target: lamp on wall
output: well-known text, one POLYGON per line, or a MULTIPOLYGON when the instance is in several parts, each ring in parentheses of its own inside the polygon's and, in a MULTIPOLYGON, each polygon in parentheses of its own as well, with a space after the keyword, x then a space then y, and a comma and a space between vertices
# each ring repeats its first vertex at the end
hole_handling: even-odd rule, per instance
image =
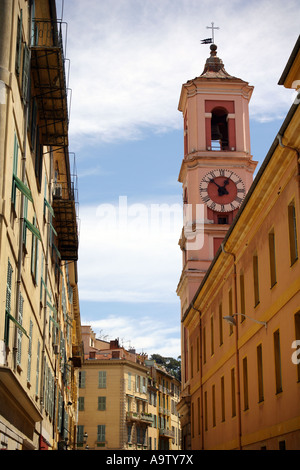
POLYGON ((235 314, 228 316, 224 316, 223 319, 227 321, 230 324, 235 326, 236 325, 236 321, 234 317, 238 315, 244 316, 244 317, 248 318, 254 322, 265 325, 265 328, 267 328, 267 322, 257 320, 250 317, 244 314, 240 313, 235 313, 235 314))

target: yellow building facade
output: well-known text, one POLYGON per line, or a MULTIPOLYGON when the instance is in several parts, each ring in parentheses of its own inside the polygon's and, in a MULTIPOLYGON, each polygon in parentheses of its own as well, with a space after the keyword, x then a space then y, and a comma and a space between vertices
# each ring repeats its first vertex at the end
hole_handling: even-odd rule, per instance
POLYGON ((157 450, 179 450, 181 445, 181 433, 179 415, 176 407, 179 400, 180 388, 180 382, 177 380, 162 367, 158 365, 153 361, 147 359, 146 364, 149 369, 148 383, 149 405, 149 411, 153 414, 153 418, 155 425, 150 428, 148 432, 150 441, 149 448, 157 450))
MULTIPOLYGON (((183 379, 181 397, 178 407, 183 429, 183 448, 196 450, 207 449, 244 449, 253 450, 300 449, 300 364, 298 351, 300 343, 300 291, 299 238, 300 210, 299 172, 300 126, 299 98, 296 97, 238 213, 227 233, 193 299, 182 318, 182 324, 186 332, 183 361, 186 365, 186 374, 183 379)), ((278 84, 299 90, 300 76, 300 43, 298 39, 278 84)))
POLYGON ((0 257, 0 448, 9 450, 66 448, 74 446, 77 421, 77 377, 82 357, 82 349, 77 278, 77 253, 78 245, 76 203, 71 175, 68 147, 68 111, 64 65, 62 21, 57 20, 55 2, 50 0, 32 1, 19 0, 14 2, 1 0, 0 33, 0 257))
POLYGON ((147 356, 136 354, 135 350, 127 351, 119 345, 118 340, 107 342, 97 339, 94 332, 87 326, 82 326, 82 334, 84 345, 85 360, 80 372, 79 391, 79 408, 77 443, 77 449, 82 450, 88 449, 95 450, 139 450, 180 449, 180 424, 176 407, 179 397, 180 383, 164 370, 160 368, 152 361, 147 361, 147 356))

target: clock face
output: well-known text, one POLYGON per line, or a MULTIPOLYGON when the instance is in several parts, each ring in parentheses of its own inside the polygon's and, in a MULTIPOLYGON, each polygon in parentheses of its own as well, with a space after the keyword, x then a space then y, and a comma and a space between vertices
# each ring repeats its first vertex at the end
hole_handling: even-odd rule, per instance
POLYGON ((206 174, 201 181, 200 186, 200 194, 203 201, 211 210, 218 212, 229 212, 238 209, 244 198, 246 193, 244 184, 241 178, 237 174, 230 170, 226 169, 215 169, 206 174))

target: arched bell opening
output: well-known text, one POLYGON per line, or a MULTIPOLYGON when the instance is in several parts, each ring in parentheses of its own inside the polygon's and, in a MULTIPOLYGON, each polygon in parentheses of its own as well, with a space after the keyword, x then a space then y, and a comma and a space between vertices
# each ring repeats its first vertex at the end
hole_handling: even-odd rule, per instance
POLYGON ((217 107, 212 110, 211 123, 211 150, 229 150, 228 125, 228 114, 226 109, 219 107, 217 107))

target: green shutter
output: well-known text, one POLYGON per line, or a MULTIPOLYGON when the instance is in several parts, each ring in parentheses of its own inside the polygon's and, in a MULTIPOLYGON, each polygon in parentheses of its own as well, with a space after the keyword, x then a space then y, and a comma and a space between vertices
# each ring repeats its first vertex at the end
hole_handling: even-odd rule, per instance
POLYGON ((32 195, 30 189, 15 175, 17 174, 13 174, 13 184, 23 193, 26 198, 32 202, 33 202, 33 200, 32 195))
POLYGON ((105 442, 105 425, 98 425, 97 430, 97 441, 100 442, 105 442))
POLYGON ((13 163, 13 174, 17 174, 18 166, 18 158, 19 146, 18 139, 16 133, 14 133, 14 146, 13 163))
POLYGON ((105 411, 106 409, 106 398, 105 396, 103 397, 98 397, 98 410, 101 411, 105 411))
POLYGON ((38 341, 37 355, 36 372, 36 394, 38 397, 39 387, 39 378, 40 360, 40 341, 38 341))
POLYGON ((23 102, 27 101, 28 87, 30 71, 30 50, 26 43, 24 46, 23 63, 23 69, 22 84, 22 88, 23 102))
POLYGON ((86 372, 84 371, 80 371, 79 374, 79 388, 85 388, 85 382, 86 372))
POLYGON ((52 216, 55 217, 54 211, 52 207, 49 203, 45 197, 44 199, 44 203, 45 205, 49 210, 52 216))
POLYGON ((9 328, 11 304, 11 300, 12 276, 13 271, 12 266, 9 259, 8 260, 7 278, 6 291, 6 295, 5 314, 5 318, 4 337, 4 341, 7 346, 8 346, 9 342, 9 328))
POLYGON ((78 425, 77 428, 77 442, 78 444, 82 444, 84 439, 84 426, 82 425, 78 425))
POLYGON ((80 411, 84 411, 84 397, 78 397, 78 410, 80 411))
POLYGON ((28 351, 28 355, 27 374, 27 382, 30 383, 31 377, 31 368, 32 350, 32 339, 33 327, 33 323, 31 319, 30 321, 29 334, 28 351))
MULTIPOLYGON (((22 343, 22 330, 23 328, 18 328, 17 337, 17 364, 20 365, 21 363, 22 343)), ((16 326, 20 326, 22 327, 23 317, 23 308, 24 300, 20 292, 19 297, 19 302, 18 321, 18 325, 16 326)))
POLYGON ((24 218, 24 223, 25 221, 26 226, 33 234, 37 239, 41 241, 41 237, 40 232, 37 227, 30 222, 29 222, 27 218, 24 218))
POLYGON ((101 388, 106 388, 106 371, 99 371, 98 383, 98 387, 101 388))

